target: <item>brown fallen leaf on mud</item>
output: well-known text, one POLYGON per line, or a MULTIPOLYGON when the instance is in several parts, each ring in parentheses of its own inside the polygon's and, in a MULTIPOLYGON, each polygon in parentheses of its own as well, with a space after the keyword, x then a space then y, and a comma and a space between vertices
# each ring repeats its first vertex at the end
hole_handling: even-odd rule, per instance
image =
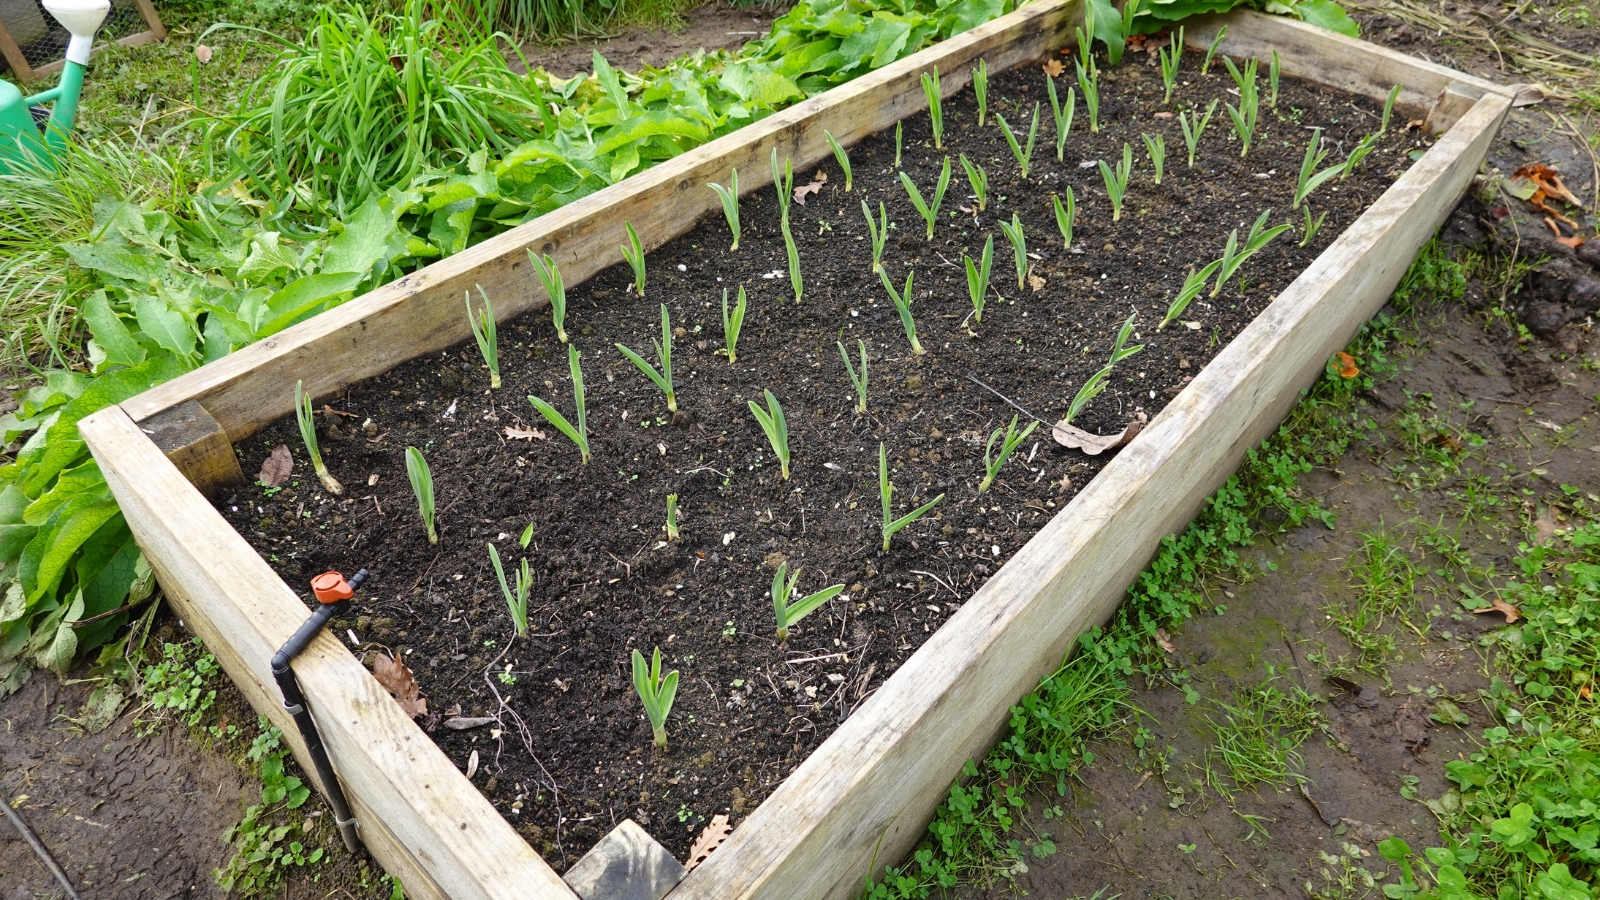
POLYGON ((1519 180, 1525 184, 1522 191, 1512 190, 1513 194, 1526 200, 1534 209, 1547 214, 1577 230, 1578 224, 1558 210, 1548 205, 1546 201, 1552 197, 1582 209, 1583 203, 1563 184, 1558 172, 1542 163, 1522 167, 1514 172, 1511 180, 1514 187, 1519 180), (1531 195, 1522 196, 1527 187, 1533 188, 1531 195))
POLYGON ((684 869, 691 871, 706 860, 713 851, 724 842, 731 831, 727 814, 719 814, 714 816, 692 844, 684 869))
POLYGON ((1474 613, 1481 614, 1498 612, 1504 614, 1507 624, 1515 623, 1520 617, 1520 609, 1500 598, 1496 598, 1491 606, 1473 610, 1474 613))
POLYGON ((1044 63, 1043 68, 1044 72, 1049 76, 1053 78, 1061 75, 1066 68, 1059 60, 1051 59, 1044 63))
POLYGON ((1156 642, 1166 653, 1170 654, 1176 651, 1175 645, 1171 642, 1170 637, 1163 629, 1158 629, 1155 635, 1156 642))
POLYGON ((1096 456, 1108 450, 1117 449, 1125 445, 1138 435, 1148 420, 1144 413, 1140 412, 1137 419, 1129 424, 1123 431, 1115 435, 1105 436, 1090 433, 1071 425, 1064 420, 1053 427, 1052 435, 1058 444, 1069 449, 1079 449, 1087 455, 1096 456))
POLYGON ((1429 740, 1428 730, 1430 722, 1428 711, 1414 697, 1404 702, 1396 712, 1395 723, 1400 738, 1414 755, 1419 753, 1429 740))
POLYGON ((826 173, 818 172, 813 181, 807 184, 797 187, 793 191, 794 200, 801 205, 805 205, 807 195, 819 193, 821 188, 826 181, 826 173))
POLYGON ((274 448, 264 461, 258 477, 259 481, 270 488, 278 487, 287 481, 292 473, 294 465, 293 459, 286 444, 280 444, 274 448))
POLYGON ((1381 695, 1377 688, 1371 685, 1363 686, 1351 680, 1338 676, 1330 676, 1328 680, 1333 684, 1355 696, 1357 703, 1364 708, 1376 708, 1379 704, 1381 695))
POLYGON ((373 674, 376 679, 395 699, 406 713, 413 718, 427 714, 427 703, 420 690, 420 686, 405 663, 380 652, 375 656, 373 664, 373 674))
POLYGON ((459 731, 472 729, 499 721, 492 717, 457 717, 448 718, 443 724, 450 729, 459 731))
POLYGON ((510 440, 546 440, 546 435, 542 430, 535 428, 525 428, 508 426, 503 428, 503 432, 506 438, 510 440))
POLYGON ((1027 281, 1033 292, 1036 293, 1042 290, 1046 285, 1046 280, 1039 276, 1030 273, 1027 277, 1027 281))

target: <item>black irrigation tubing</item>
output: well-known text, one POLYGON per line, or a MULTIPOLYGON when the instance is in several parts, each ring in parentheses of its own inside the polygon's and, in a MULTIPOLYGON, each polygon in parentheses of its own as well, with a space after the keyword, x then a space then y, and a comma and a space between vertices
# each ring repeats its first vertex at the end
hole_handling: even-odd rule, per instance
POLYGON ((49 851, 9 803, 0 798, 0 808, 3 808, 8 818, 22 835, 48 870, 64 889, 70 900, 81 900, 65 873, 55 861, 49 851))

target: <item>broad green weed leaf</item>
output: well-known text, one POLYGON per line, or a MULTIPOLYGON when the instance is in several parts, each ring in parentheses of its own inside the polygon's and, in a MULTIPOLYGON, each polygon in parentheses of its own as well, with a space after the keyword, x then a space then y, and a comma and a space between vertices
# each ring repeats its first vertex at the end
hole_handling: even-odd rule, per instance
POLYGON ((256 331, 257 337, 265 337, 276 333, 310 315, 321 305, 353 289, 365 279, 364 273, 344 271, 340 272, 310 275, 299 278, 267 298, 260 311, 256 331))
POLYGON ((1332 0, 1298 0, 1293 9, 1295 15, 1309 23, 1351 37, 1359 37, 1359 27, 1342 6, 1332 0))
POLYGON ((97 371, 111 364, 129 367, 137 365, 146 358, 146 351, 135 339, 121 318, 112 310, 105 291, 101 290, 92 293, 83 308, 84 319, 93 337, 105 356, 96 367, 97 371))
POLYGON ((83 601, 79 595, 72 602, 64 616, 58 620, 51 639, 48 644, 37 656, 37 661, 42 668, 46 668, 63 675, 70 666, 77 651, 78 643, 76 630, 69 625, 82 617, 83 601))
POLYGON ((162 298, 149 295, 139 295, 134 298, 135 311, 140 330, 160 347, 179 356, 188 357, 194 353, 196 342, 196 331, 186 316, 174 309, 162 298))

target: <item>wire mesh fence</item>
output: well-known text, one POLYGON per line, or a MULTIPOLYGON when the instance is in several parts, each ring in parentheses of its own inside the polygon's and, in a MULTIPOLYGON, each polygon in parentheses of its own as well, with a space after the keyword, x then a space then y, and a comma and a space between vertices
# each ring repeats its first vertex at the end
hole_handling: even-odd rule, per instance
MULTIPOLYGON (((30 66, 36 68, 63 59, 70 35, 43 7, 38 0, 0 0, 0 20, 30 66)), ((113 7, 95 41, 113 41, 148 30, 148 26, 133 0, 113 0, 113 7)), ((10 68, 0 55, 0 72, 10 68)))

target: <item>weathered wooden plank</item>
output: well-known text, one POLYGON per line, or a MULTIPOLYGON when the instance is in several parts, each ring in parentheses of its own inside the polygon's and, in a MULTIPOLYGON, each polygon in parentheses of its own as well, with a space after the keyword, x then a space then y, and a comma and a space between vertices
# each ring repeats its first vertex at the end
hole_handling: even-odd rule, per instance
POLYGON ((1061 43, 1081 14, 1083 0, 1037 0, 1016 11, 799 104, 414 273, 126 402, 123 407, 137 422, 186 400, 200 400, 236 441, 291 410, 294 381, 300 378, 317 398, 387 370, 403 361, 453 345, 470 334, 461 301, 465 293, 483 287, 504 319, 547 303, 525 257, 530 247, 553 257, 571 286, 620 261, 616 248, 625 241, 624 220, 632 222, 648 250, 688 231, 702 214, 721 207, 708 182, 725 182, 730 168, 738 168, 745 193, 772 183, 768 156, 774 148, 801 169, 831 155, 824 129, 848 146, 926 106, 919 75, 937 64, 944 92, 953 93, 969 83, 971 68, 981 56, 997 71, 1036 57, 1061 43))
POLYGON ((151 0, 135 0, 136 5, 142 17, 153 40, 164 41, 167 36, 167 31, 156 10, 151 0))
POLYGON ((246 483, 231 440, 200 403, 187 401, 139 423, 141 428, 156 446, 193 485, 209 498, 214 499, 221 493, 246 483))
POLYGON ((0 56, 3 56, 11 70, 19 82, 28 83, 37 77, 37 73, 30 66, 25 56, 4 24, 0 21, 0 56))
MULTIPOLYGON (((380 864, 400 878, 410 896, 442 900, 576 900, 575 895, 481 795, 338 640, 325 632, 295 661, 295 669, 358 821, 362 838, 380 864)), ((163 588, 185 623, 200 636, 253 706, 278 726, 306 772, 313 772, 291 719, 284 712, 268 667, 272 654, 308 616, 308 609, 120 408, 110 407, 83 420, 79 427, 163 588)))
POLYGON ((843 900, 857 893, 874 853, 880 864, 902 858, 924 834, 924 825, 965 761, 986 751, 1004 725, 1004 710, 1054 668, 1079 633, 1108 619, 1163 537, 1182 528, 1253 446, 1272 431, 1303 390, 1322 374, 1325 364, 1386 301, 1415 254, 1448 215, 1476 171, 1510 104, 1508 96, 1488 94, 1197 376, 1172 403, 817 750, 668 897, 672 900, 843 900))

